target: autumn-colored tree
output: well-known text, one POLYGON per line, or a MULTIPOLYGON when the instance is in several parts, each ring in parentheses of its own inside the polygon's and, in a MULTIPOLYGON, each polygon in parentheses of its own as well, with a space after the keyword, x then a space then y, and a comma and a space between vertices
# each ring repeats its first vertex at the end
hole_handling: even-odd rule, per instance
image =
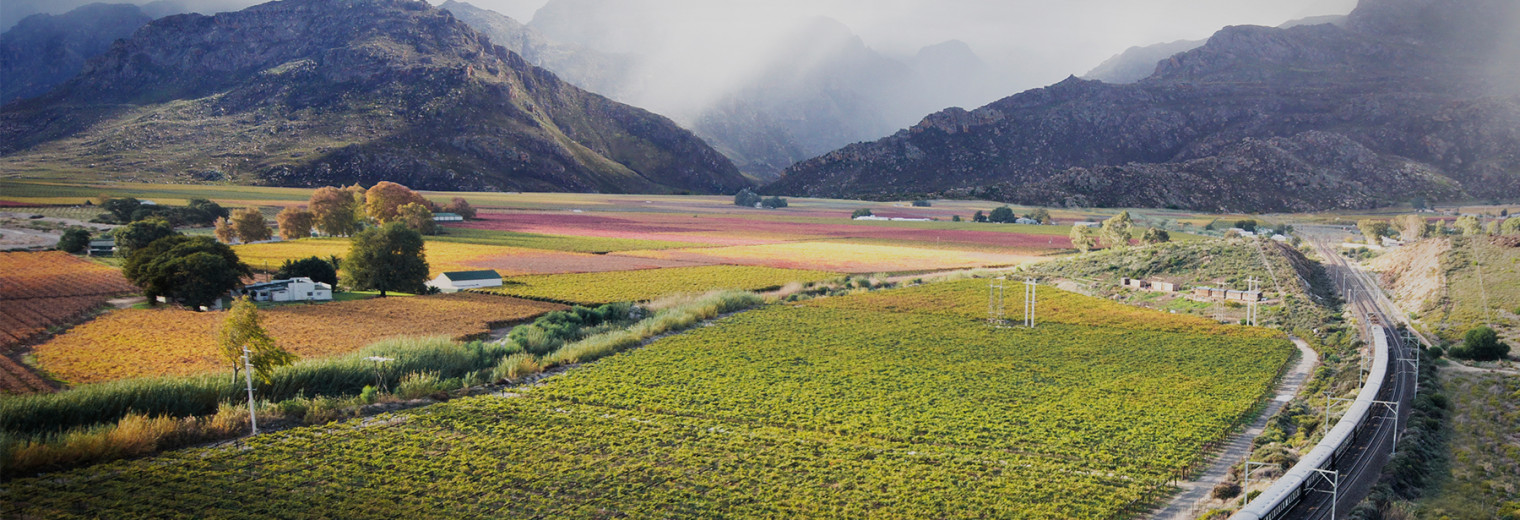
POLYGON ((1080 225, 1074 225, 1071 230, 1070 235, 1070 240, 1073 246, 1083 253, 1090 251, 1097 245, 1094 230, 1088 226, 1080 225))
POLYGON ((399 208, 396 220, 409 228, 425 235, 431 235, 436 234, 437 228, 433 213, 426 207, 417 203, 409 203, 399 208))
POLYGON ((315 227, 322 233, 333 236, 350 236, 359 230, 359 208, 354 191, 332 187, 324 187, 316 190, 308 201, 308 208, 313 214, 315 227))
POLYGON ((1368 219, 1358 220, 1357 225, 1369 245, 1381 245, 1381 238, 1390 234, 1390 224, 1386 221, 1368 219))
POLYGON ((214 234, 217 239, 224 243, 234 243, 237 239, 237 234, 230 221, 224 217, 219 217, 214 222, 214 234))
POLYGON ((459 215, 467 220, 474 219, 477 213, 475 209, 463 197, 454 197, 448 204, 443 207, 443 212, 454 213, 459 215))
POLYGON ((286 207, 276 216, 279 233, 282 239, 291 240, 310 237, 315 220, 314 214, 310 211, 303 208, 286 207))
POLYGON ((237 236, 243 243, 247 243, 268 240, 272 237, 272 231, 261 211, 251 207, 237 210, 232 213, 230 222, 237 236))
POLYGON ((238 373, 244 366, 243 359, 245 347, 249 352, 248 363, 255 374, 266 383, 270 382, 275 368, 291 364, 298 359, 296 355, 290 353, 278 347, 275 341, 261 325, 256 306, 245 296, 235 302, 219 330, 217 344, 219 356, 233 368, 233 381, 237 380, 238 373))
POLYGON ((1398 227, 1402 239, 1408 241, 1413 241, 1421 239, 1429 235, 1429 225, 1425 218, 1418 215, 1404 215, 1394 220, 1394 224, 1398 227))
POLYGON ((365 194, 365 201, 364 205, 367 215, 377 222, 382 224, 391 222, 397 218, 400 207, 413 203, 427 207, 430 203, 419 194, 403 185, 387 181, 382 181, 369 189, 365 194))

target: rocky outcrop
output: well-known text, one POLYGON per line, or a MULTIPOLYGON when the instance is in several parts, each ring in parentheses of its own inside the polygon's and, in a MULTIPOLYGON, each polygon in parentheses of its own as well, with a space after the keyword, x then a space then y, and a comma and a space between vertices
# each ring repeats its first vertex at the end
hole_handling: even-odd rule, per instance
POLYGON ((99 172, 101 176, 186 181, 217 179, 295 186, 391 180, 417 188, 640 192, 731 192, 749 184, 727 159, 666 118, 583 91, 501 47, 443 11, 413 0, 282 0, 216 16, 178 15, 156 20, 87 65, 80 75, 43 96, 6 106, 0 116, 0 164, 11 162, 99 172))
POLYGON ((1520 29, 1519 17, 1516 0, 1365 0, 1342 26, 1323 24, 1286 28, 1232 27, 1218 32, 1203 46, 1160 62, 1153 75, 1132 85, 1114 85, 1076 79, 1009 97, 973 111, 947 110, 878 142, 853 145, 796 165, 763 191, 779 194, 876 198, 931 194, 986 197, 1031 204, 1175 207, 1219 211, 1293 211, 1371 207, 1423 197, 1431 200, 1499 196, 1520 191, 1520 97, 1497 87, 1520 66, 1520 54, 1505 46, 1520 29))
POLYGON ((59 15, 35 14, 22 20, 14 27, 0 34, 0 91, 0 104, 42 94, 78 74, 87 60, 104 53, 116 39, 126 38, 152 19, 139 8, 130 4, 90 4, 59 15))

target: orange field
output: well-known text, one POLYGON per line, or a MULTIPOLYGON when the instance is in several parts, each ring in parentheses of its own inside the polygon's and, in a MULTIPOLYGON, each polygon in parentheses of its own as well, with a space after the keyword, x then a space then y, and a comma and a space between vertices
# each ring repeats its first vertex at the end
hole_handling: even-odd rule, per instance
MULTIPOLYGON (((461 293, 448 295, 380 298, 356 301, 273 307, 260 312, 264 325, 280 346, 304 358, 317 358, 349 353, 378 340, 399 336, 449 335, 461 340, 478 336, 501 324, 529 319, 564 306, 495 295, 461 293)), ((34 348, 39 365, 58 379, 74 384, 91 383, 138 377, 193 374, 223 369, 215 353, 216 330, 225 314, 218 312, 195 312, 174 308, 134 309, 111 312, 34 348)))
POLYGON ((45 334, 50 328, 75 322, 103 305, 109 297, 134 292, 135 288, 123 278, 116 269, 86 261, 62 252, 13 252, 0 254, 0 358, 0 393, 27 393, 52 389, 45 381, 6 355, 16 348, 45 334))

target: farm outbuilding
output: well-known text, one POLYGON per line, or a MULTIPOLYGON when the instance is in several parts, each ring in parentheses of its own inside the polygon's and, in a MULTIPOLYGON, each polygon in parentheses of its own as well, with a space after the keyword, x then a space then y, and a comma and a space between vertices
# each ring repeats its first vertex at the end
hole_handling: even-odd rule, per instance
POLYGON ((103 239, 93 239, 89 241, 87 250, 88 256, 97 257, 107 257, 114 256, 116 250, 116 246, 114 238, 105 238, 103 239))
POLYGON ((463 290, 502 286, 502 278, 495 270, 445 272, 434 279, 426 282, 427 286, 436 288, 440 291, 446 293, 453 293, 463 290))
POLYGON ((332 301, 332 287, 328 284, 314 281, 310 278, 304 277, 294 278, 251 284, 233 292, 233 297, 246 295, 252 300, 258 302, 332 301))
POLYGON ((440 213, 433 213, 433 220, 436 222, 460 222, 464 221, 463 216, 455 213, 440 212, 440 213))
POLYGON ((1170 282, 1154 281, 1150 283, 1152 290, 1167 292, 1176 292, 1176 285, 1170 282))

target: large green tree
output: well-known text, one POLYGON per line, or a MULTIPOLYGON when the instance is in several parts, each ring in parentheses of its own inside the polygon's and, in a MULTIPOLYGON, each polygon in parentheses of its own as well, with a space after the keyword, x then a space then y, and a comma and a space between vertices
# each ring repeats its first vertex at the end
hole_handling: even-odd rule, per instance
POLYGON ((1387 221, 1368 219, 1358 220, 1357 225, 1368 245, 1381 245, 1381 238, 1385 236, 1389 236, 1391 228, 1387 221))
POLYGON ((1126 248, 1133 233, 1134 223, 1128 211, 1122 211, 1121 213, 1104 221, 1100 234, 1106 246, 1110 248, 1126 248))
POLYGON ((1097 245, 1094 230, 1088 226, 1080 225, 1073 225, 1069 237, 1073 247, 1084 253, 1088 252, 1097 245))
POLYGON ((995 223, 1010 223, 1015 222, 1017 218, 1011 208, 1007 206, 1002 206, 992 210, 988 217, 988 221, 995 223))
POLYGON ((168 220, 158 217, 154 217, 132 222, 115 230, 114 234, 119 254, 129 254, 134 250, 143 248, 160 239, 177 234, 168 220))
POLYGON ((312 256, 301 260, 286 260, 279 270, 274 275, 274 279, 287 279, 299 277, 309 278, 316 282, 326 283, 336 287, 338 277, 337 272, 337 267, 333 262, 316 256, 312 256))
POLYGON ((1480 326, 1466 332, 1464 340, 1461 345, 1451 350, 1451 355, 1455 357, 1480 361, 1491 361, 1505 358, 1510 350, 1510 346, 1500 341, 1496 333, 1492 328, 1485 326, 1480 326))
POLYGON ((356 290, 378 290, 383 298, 390 291, 417 293, 425 292, 429 271, 425 255, 422 235, 399 222, 392 222, 379 227, 367 229, 354 235, 349 253, 343 263, 349 286, 356 290))
POLYGON ((90 239, 90 232, 84 228, 80 227, 72 227, 63 232, 57 245, 58 249, 65 252, 76 254, 82 253, 87 249, 90 239))
POLYGON ((151 302, 162 296, 196 310, 203 306, 209 306, 229 291, 240 286, 242 278, 253 275, 251 269, 241 261, 230 247, 206 236, 192 237, 173 235, 155 241, 145 247, 138 248, 129 255, 123 267, 123 272, 127 279, 142 289, 151 302))

